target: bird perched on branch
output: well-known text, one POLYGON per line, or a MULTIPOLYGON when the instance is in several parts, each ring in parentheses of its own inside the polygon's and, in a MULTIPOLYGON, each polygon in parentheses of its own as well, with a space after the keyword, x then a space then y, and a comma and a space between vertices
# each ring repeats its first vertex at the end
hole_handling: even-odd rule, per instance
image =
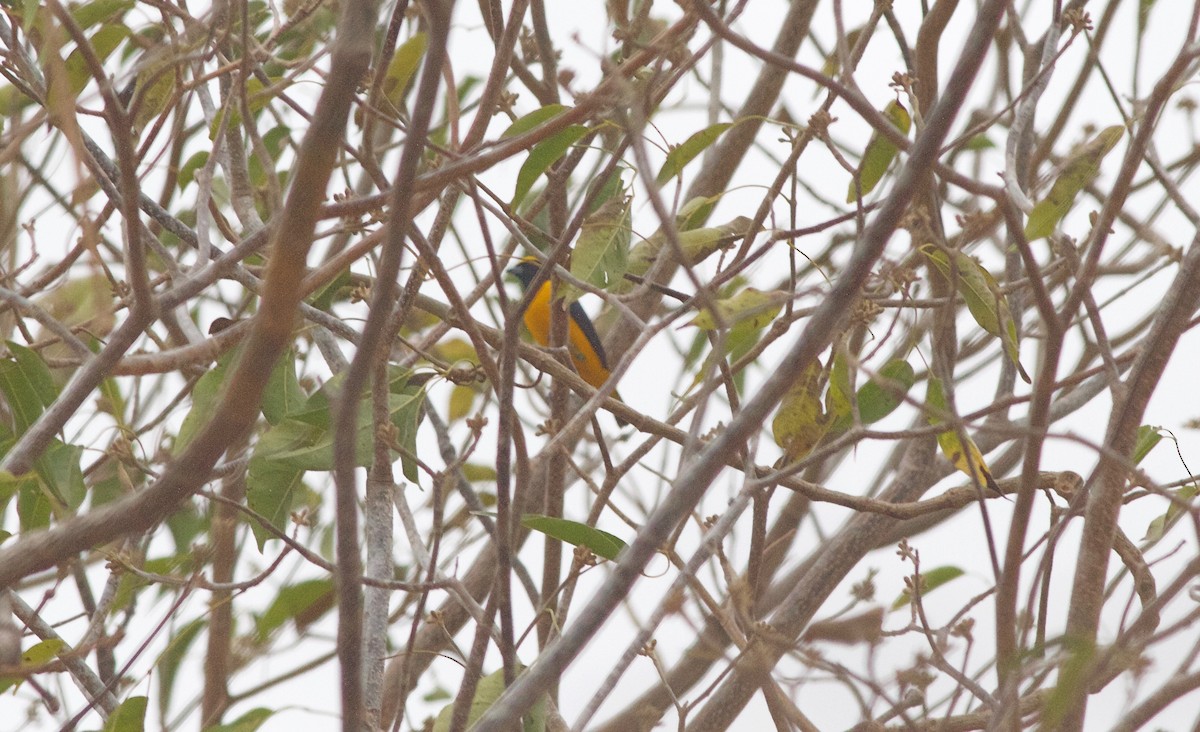
MULTIPOLYGON (((592 323, 580 304, 576 301, 569 305, 567 348, 574 368, 584 381, 596 388, 603 386, 610 376, 604 349, 592 323)), ((524 313, 523 320, 534 341, 543 346, 550 344, 552 282, 547 278, 539 287, 524 313)), ((521 283, 523 289, 528 289, 538 272, 541 265, 535 260, 524 260, 506 271, 521 283)), ((615 400, 622 401, 615 390, 612 395, 615 400)), ((628 424, 618 416, 617 420, 620 425, 628 424)))

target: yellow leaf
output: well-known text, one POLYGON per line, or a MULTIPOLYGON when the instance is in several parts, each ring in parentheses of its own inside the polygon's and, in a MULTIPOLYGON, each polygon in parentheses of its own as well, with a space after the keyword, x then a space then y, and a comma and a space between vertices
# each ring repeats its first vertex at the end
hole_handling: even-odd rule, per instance
POLYGON ((473 346, 463 338, 451 338, 439 342, 436 347, 437 356, 451 364, 458 361, 467 361, 476 365, 480 363, 478 356, 473 346))
MULTIPOLYGON (((691 266, 695 266, 717 252, 728 248, 745 234, 751 222, 748 217, 740 216, 720 226, 688 229, 682 224, 677 224, 679 229, 678 240, 683 252, 685 263, 691 266)), ((667 246, 669 240, 661 230, 635 245, 629 255, 628 273, 639 276, 644 275, 665 250, 667 256, 673 256, 673 250, 667 246)), ((683 207, 680 217, 688 222, 698 221, 707 216, 706 209, 711 208, 711 199, 695 199, 683 207)), ((630 291, 636 285, 628 279, 617 283, 609 290, 618 294, 630 291)))
MULTIPOLYGON (((829 54, 825 57, 825 61, 820 72, 826 76, 833 77, 837 75, 840 70, 840 62, 838 50, 836 44, 829 54)), ((852 52, 866 27, 859 26, 846 33, 845 42, 847 53, 852 52)), ((818 87, 818 94, 823 91, 823 87, 818 87)))
POLYGON ((453 388, 449 397, 448 414, 448 421, 453 422, 462 419, 468 416, 471 412, 476 394, 476 390, 467 385, 456 384, 453 388))
MULTIPOLYGON (((760 328, 770 323, 778 314, 789 297, 788 292, 778 291, 764 291, 748 287, 735 295, 716 302, 716 311, 720 318, 720 325, 727 326, 746 322, 753 328, 760 328)), ((689 323, 704 330, 714 330, 719 327, 718 319, 710 309, 705 309, 689 323)))
POLYGON ((181 54, 174 45, 164 44, 152 47, 144 53, 138 63, 138 70, 135 80, 135 93, 131 104, 134 111, 134 127, 142 129, 167 109, 175 95, 177 79, 180 70, 181 54))
POLYGON ((832 363, 828 389, 825 398, 825 407, 831 418, 840 421, 844 418, 852 417, 852 404, 849 396, 853 389, 848 362, 841 348, 836 348, 834 358, 832 363))
POLYGON ((786 393, 772 422, 772 431, 775 441, 784 451, 783 464, 790 464, 807 456, 826 434, 830 420, 823 408, 821 395, 826 379, 826 372, 819 362, 814 360, 786 393))
POLYGON ((383 81, 383 93, 393 112, 397 112, 402 108, 404 95, 408 89, 409 83, 427 49, 429 36, 424 32, 418 32, 396 48, 383 81))
MULTIPOLYGON (((942 452, 955 467, 980 485, 985 485, 997 493, 1002 494, 983 458, 981 452, 969 435, 963 429, 961 440, 958 429, 949 429, 938 434, 937 439, 942 452)), ((926 402, 930 408, 927 419, 931 425, 946 424, 940 415, 949 412, 940 380, 932 376, 928 382, 926 402)))
POLYGON ((1071 208, 1077 195, 1098 176, 1102 160, 1116 145, 1125 134, 1125 126, 1115 125, 1103 130, 1071 155, 1046 197, 1035 205, 1030 213, 1025 232, 1026 239, 1031 241, 1048 236, 1071 208))

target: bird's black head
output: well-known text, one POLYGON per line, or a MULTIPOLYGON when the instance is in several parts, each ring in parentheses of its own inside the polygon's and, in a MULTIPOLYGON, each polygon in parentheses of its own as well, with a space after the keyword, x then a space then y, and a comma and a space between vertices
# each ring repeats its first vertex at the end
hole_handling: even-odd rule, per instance
POLYGON ((517 279, 526 288, 528 287, 539 270, 540 266, 538 262, 531 260, 523 260, 507 270, 507 273, 517 279))

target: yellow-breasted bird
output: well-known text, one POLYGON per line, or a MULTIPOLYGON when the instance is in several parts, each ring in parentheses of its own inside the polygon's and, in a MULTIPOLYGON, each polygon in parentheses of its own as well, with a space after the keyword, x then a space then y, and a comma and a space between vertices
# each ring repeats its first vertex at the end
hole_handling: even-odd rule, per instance
MULTIPOLYGON (((600 388, 609 379, 610 374, 604 349, 592 323, 578 301, 570 303, 569 309, 567 348, 576 371, 591 387, 600 388)), ((524 314, 523 321, 531 336, 539 345, 548 346, 550 341, 552 284, 547 278, 539 287, 524 314)), ((522 261, 506 271, 521 283, 523 289, 527 289, 540 269, 536 261, 522 261)), ((618 416, 617 422, 622 425, 628 424, 618 416)), ((621 400, 615 390, 612 395, 614 399, 621 400)))

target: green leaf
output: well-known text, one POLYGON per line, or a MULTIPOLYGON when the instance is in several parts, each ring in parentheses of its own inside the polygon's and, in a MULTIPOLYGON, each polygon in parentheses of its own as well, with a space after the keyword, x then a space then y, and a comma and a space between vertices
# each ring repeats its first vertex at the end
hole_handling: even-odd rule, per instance
MULTIPOLYGON (((1176 523, 1178 519, 1187 513, 1187 509, 1173 501, 1169 505, 1166 512, 1151 521, 1142 540, 1145 543, 1153 543, 1159 541, 1165 535, 1166 531, 1176 523)), ((1190 504, 1197 494, 1197 485, 1191 484, 1181 487, 1173 492, 1173 496, 1184 504, 1190 504)))
POLYGON ((269 76, 264 79, 257 76, 253 76, 245 81, 245 89, 244 93, 247 99, 247 109, 252 117, 257 117, 259 112, 267 107, 278 94, 289 85, 289 78, 277 76, 273 77, 269 76))
MULTIPOLYGON (((629 199, 623 196, 613 198, 584 220, 578 239, 570 258, 570 272, 581 280, 601 289, 609 289, 617 282, 621 281, 628 266, 629 250, 632 232, 629 199)), ((567 303, 575 301, 582 294, 577 288, 567 287, 564 296, 567 303)))
POLYGON ((196 172, 201 169, 207 164, 209 157, 209 151, 201 150, 190 156, 180 169, 177 179, 177 187, 181 191, 189 184, 194 181, 196 172))
POLYGON ((522 525, 527 528, 572 545, 586 547, 598 556, 614 561, 625 547, 626 543, 612 534, 576 521, 535 514, 522 515, 522 525))
POLYGON ((383 81, 383 92, 393 111, 398 112, 403 106, 403 99, 412 78, 419 66, 428 46, 428 34, 422 31, 414 34, 396 48, 383 81))
MULTIPOLYGON (((862 424, 870 425, 886 417, 903 403, 904 397, 915 382, 915 372, 908 362, 898 359, 889 362, 858 391, 856 397, 862 424)), ((843 398, 835 398, 831 401, 827 396, 827 407, 833 417, 830 432, 842 432, 854 424, 849 402, 843 398)), ((838 361, 836 356, 830 382, 829 395, 842 388, 849 388, 838 384, 840 378, 837 373, 838 361)))
POLYGON ((38 302, 56 318, 65 325, 70 326, 82 325, 91 321, 93 329, 96 323, 103 324, 104 329, 110 327, 115 320, 115 305, 113 289, 103 273, 83 276, 72 277, 38 298, 38 302))
POLYGON ((119 428, 126 430, 132 429, 125 419, 126 402, 116 379, 112 378, 106 378, 101 383, 99 387, 102 397, 98 405, 101 410, 114 418, 119 428))
POLYGON ((235 358, 236 351, 232 351, 221 356, 216 365, 201 376, 192 391, 192 406, 182 423, 174 443, 173 450, 174 455, 180 455, 216 412, 227 376, 235 358))
MULTIPOLYGON (((271 163, 278 162, 285 147, 290 141, 292 131, 285 126, 279 125, 269 130, 266 134, 262 135, 263 148, 267 154, 266 156, 271 163)), ((269 175, 278 176, 281 183, 286 183, 287 174, 279 172, 259 155, 252 155, 247 161, 252 183, 257 188, 266 188, 269 175)), ((270 101, 270 97, 264 94, 257 97, 263 100, 264 105, 270 101)))
POLYGON ((267 153, 274 162, 279 160, 282 152, 290 141, 293 133, 292 129, 284 125, 279 125, 270 129, 267 133, 263 135, 263 143, 267 153))
POLYGON ((172 636, 166 648, 157 661, 159 690, 158 705, 159 716, 164 719, 168 717, 174 681, 183 662, 188 656, 189 647, 206 625, 206 621, 201 617, 187 624, 172 636))
MULTIPOLYGON (((331 420, 331 404, 336 398, 344 378, 343 374, 336 374, 310 395, 304 408, 298 413, 291 415, 290 419, 326 431, 330 430, 331 420)), ((269 429, 264 436, 271 434, 269 429)))
POLYGON ((266 642, 270 634, 289 621, 295 621, 299 630, 309 623, 301 623, 309 612, 315 610, 319 612, 333 606, 334 594, 334 584, 332 579, 315 579, 300 582, 281 589, 275 599, 264 613, 256 619, 256 635, 259 642, 266 642))
POLYGON ((684 232, 694 230, 706 222, 716 204, 720 200, 722 193, 713 196, 703 197, 696 197, 689 200, 679 209, 675 220, 677 231, 684 232))
POLYGON ((7 345, 29 386, 33 388, 43 406, 50 406, 58 396, 59 390, 49 369, 43 360, 35 351, 9 340, 7 345))
POLYGON ((967 150, 977 152, 990 149, 994 149, 997 145, 985 134, 981 133, 967 140, 963 147, 967 150))
MULTIPOLYGON (((100 28, 90 39, 90 48, 101 63, 108 58, 124 40, 132 34, 125 25, 113 24, 100 28)), ((64 61, 71 96, 78 96, 92 79, 92 73, 82 52, 77 48, 70 53, 64 61)))
POLYGON ((345 295, 341 291, 352 283, 349 268, 339 273, 333 280, 313 294, 309 299, 309 304, 315 308, 327 312, 332 306, 334 302, 344 299, 345 295))
POLYGON ((496 480, 498 476, 494 467, 473 463, 466 463, 461 468, 463 475, 468 481, 473 483, 484 482, 491 482, 496 480))
POLYGON ((928 422, 932 425, 944 423, 944 418, 937 412, 946 413, 950 412, 945 396, 941 380, 939 378, 931 376, 927 384, 926 404, 933 408, 934 411, 930 411, 927 418, 928 422))
POLYGON ((728 249, 748 231, 751 221, 748 217, 740 216, 720 226, 681 231, 678 236, 680 245, 687 263, 693 266, 703 261, 716 252, 728 249))
MULTIPOLYGON (((898 152, 897 147, 886 137, 875 131, 869 141, 855 175, 855 180, 850 181, 846 202, 851 204, 858 198, 860 185, 863 198, 870 193, 884 176, 898 152)), ((911 118, 906 108, 897 101, 893 100, 882 111, 883 115, 891 121, 903 134, 907 135, 911 126, 911 118)))
MULTIPOLYGON (((766 328, 759 327, 752 319, 734 324, 729 330, 724 343, 725 357, 729 362, 731 366, 739 360, 757 344, 766 328)), ((744 392, 744 385, 746 373, 744 368, 733 373, 734 386, 739 394, 744 392)))
MULTIPOLYGON (((759 323, 765 319, 759 317, 751 317, 733 324, 729 329, 723 341, 716 341, 723 350, 710 353, 702 368, 698 369, 690 388, 694 388, 703 381, 705 374, 710 373, 719 359, 727 360, 732 365, 748 352, 758 343, 766 327, 759 323)), ((697 330, 693 343, 685 357, 684 370, 690 370, 696 363, 711 341, 704 330, 697 330)), ((745 285, 746 279, 736 275, 717 292, 718 302, 740 291, 745 285)), ((733 373, 734 385, 738 392, 742 392, 745 379, 745 370, 740 370, 733 373)))
POLYGON ((54 508, 53 502, 48 494, 48 490, 38 481, 34 480, 22 484, 19 489, 17 508, 20 527, 23 533, 48 527, 54 508))
MULTIPOLYGON (((329 471, 333 469, 332 441, 333 437, 329 430, 319 428, 289 417, 265 432, 255 455, 305 470, 329 471)), ((371 409, 368 401, 358 411, 358 423, 356 433, 355 465, 363 468, 371 463, 372 457, 374 433, 371 409)), ((419 411, 422 397, 410 395, 389 395, 389 410, 394 419, 419 411)))
POLYGON ((829 416, 823 408, 821 396, 827 376, 820 363, 814 360, 793 384, 783 398, 772 422, 772 432, 775 442, 784 450, 783 465, 794 463, 808 455, 824 437, 830 424, 829 416))
POLYGON ((591 216, 598 211, 613 198, 626 196, 626 188, 623 178, 624 170, 620 167, 615 167, 607 177, 594 179, 589 184, 584 198, 590 202, 587 214, 591 216))
POLYGON ((52 661, 65 646, 65 640, 54 638, 35 643, 22 654, 21 662, 23 667, 37 667, 42 666, 52 661))
MULTIPOLYGON (((268 76, 265 80, 256 76, 246 79, 243 93, 247 100, 246 110, 252 118, 257 118, 260 112, 268 106, 276 97, 290 86, 290 77, 278 76, 268 76)), ((237 129, 242 123, 242 106, 237 105, 219 109, 208 126, 209 138, 215 140, 223 125, 228 129, 237 129), (228 114, 228 122, 224 121, 228 114)), ((251 157, 252 173, 257 184, 262 179, 263 171, 255 157, 251 157)), ((223 179, 214 176, 214 191, 218 191, 217 184, 223 179)), ((265 146, 268 139, 264 136, 263 141, 265 146)), ((281 134, 275 131, 275 135, 281 134)))
POLYGON ((551 104, 540 108, 517 119, 502 133, 501 139, 514 137, 529 131, 550 120, 568 110, 567 106, 559 104, 551 104))
POLYGON ((1045 699, 1039 730, 1050 730, 1062 728, 1062 723, 1071 710, 1074 699, 1082 697, 1090 684, 1096 661, 1096 647, 1093 641, 1077 636, 1064 636, 1063 641, 1066 658, 1058 667, 1058 675, 1055 687, 1045 699))
POLYGON ((44 408, 53 402, 57 395, 57 389, 49 370, 37 354, 25 347, 10 341, 7 345, 13 357, 0 361, 0 391, 4 396, 12 413, 16 432, 21 435, 40 417, 44 408))
MULTIPOLYGON (((743 323, 734 324, 725 337, 725 353, 709 353, 702 366, 691 383, 691 390, 703 381, 704 375, 712 370, 716 359, 726 359, 735 361, 750 351, 762 334, 762 330, 751 328, 743 323)), ((684 355, 683 370, 690 371, 707 351, 711 341, 705 331, 697 329, 688 352, 684 355)), ((748 281, 744 276, 736 275, 716 292, 716 299, 720 300, 737 293, 748 281)))
POLYGON ((1045 198, 1037 203, 1030 213, 1025 232, 1026 238, 1030 241, 1049 236, 1071 208, 1077 195, 1098 176, 1102 160, 1116 145, 1125 134, 1125 126, 1115 125, 1104 129, 1070 156, 1045 198))
POLYGON ((431 703, 437 701, 443 701, 454 697, 445 689, 441 687, 437 687, 422 696, 422 700, 428 703, 431 703))
POLYGON ((143 732, 145 728, 145 716, 148 699, 144 696, 134 696, 126 699, 114 710, 107 720, 103 728, 104 732, 143 732))
MULTIPOLYGON (((33 482, 35 478, 30 474, 17 477, 7 471, 0 470, 0 515, 2 515, 11 499, 16 496, 24 483, 33 482)), ((6 453, 13 443, 10 438, 0 442, 0 455, 6 453)))
POLYGON ((1148 22, 1148 16, 1157 0, 1139 0, 1137 30, 1137 34, 1139 38, 1143 35, 1148 22))
MULTIPOLYGON (((186 552, 149 559, 141 563, 140 569, 147 573, 183 578, 192 568, 194 557, 192 553, 193 547, 189 547, 186 552)), ((113 600, 111 612, 115 613, 130 607, 142 589, 151 585, 151 580, 131 572, 121 574, 113 600)), ((159 594, 163 592, 163 586, 158 586, 159 594)))
MULTIPOLYGON (((37 643, 31 646, 21 655, 21 667, 25 669, 34 669, 45 665, 52 661, 65 646, 65 642, 61 639, 49 639, 37 643)), ((0 693, 19 685, 24 681, 24 677, 20 675, 0 676, 0 693)))
POLYGON ((300 386, 296 372, 296 354, 290 348, 275 365, 265 389, 262 402, 262 414, 271 425, 277 424, 286 417, 299 411, 307 403, 307 395, 300 386))
POLYGON ((82 475, 81 463, 84 447, 76 445, 69 445, 55 439, 35 462, 35 472, 49 493, 73 512, 82 504, 87 492, 87 488, 82 475))
POLYGON ((1145 425, 1141 425, 1138 429, 1134 450, 1133 449, 1132 461, 1134 465, 1138 465, 1163 438, 1161 426, 1145 425))
POLYGON ((44 8, 39 0, 24 0, 21 12, 21 17, 23 21, 22 28, 27 36, 36 24, 40 24, 44 27, 45 20, 50 12, 48 8, 44 8))
MULTIPOLYGON (((417 435, 424 412, 425 387, 412 386, 400 390, 399 396, 411 397, 411 401, 404 403, 403 408, 393 413, 392 424, 397 427, 396 443, 404 451, 400 454, 402 474, 407 481, 413 484, 419 484, 420 467, 417 458, 417 435)), ((395 393, 397 384, 393 381, 393 390, 395 393)))
POLYGON ((176 553, 183 553, 191 551, 194 541, 200 534, 208 531, 210 527, 210 517, 208 513, 199 511, 191 502, 183 502, 178 509, 167 518, 166 524, 175 545, 176 553))
MULTIPOLYGON (((487 675, 479 680, 471 704, 466 724, 468 729, 490 708, 505 690, 503 669, 487 675)), ((546 700, 543 694, 524 718, 524 732, 543 732, 546 728, 546 700)), ((433 725, 433 732, 449 732, 453 716, 454 702, 450 702, 440 710, 433 725)))
POLYGON ((139 129, 144 127, 167 109, 175 94, 178 70, 177 64, 180 60, 179 50, 169 44, 158 44, 147 50, 136 65, 139 70, 136 76, 134 103, 134 126, 139 129))
POLYGON ((1022 379, 1028 384, 1032 381, 1019 360, 1019 344, 1015 321, 1005 298, 996 280, 978 261, 958 250, 947 250, 932 244, 925 244, 919 249, 949 283, 952 290, 961 293, 973 318, 988 333, 999 338, 1005 353, 1013 363, 1022 379))
MULTIPOLYGON (((954 566, 942 566, 923 572, 919 575, 921 583, 921 595, 923 599, 932 591, 965 574, 963 570, 954 566)), ((911 601, 911 594, 907 588, 897 598, 891 606, 891 610, 896 610, 907 606, 911 601)))
POLYGON ((451 364, 462 362, 478 365, 480 360, 472 344, 464 338, 448 338, 439 342, 436 346, 436 352, 439 357, 451 364))
MULTIPOLYGON (((290 86, 289 77, 269 77, 264 80, 256 77, 247 78, 242 93, 246 98, 246 110, 254 119, 282 91, 290 86)), ((229 130, 235 130, 242 124, 240 103, 234 106, 219 108, 209 124, 209 139, 215 140, 223 125, 229 130), (229 119, 225 121, 228 113, 229 119)), ((263 171, 260 167, 253 171, 257 179, 262 179, 263 171)), ((214 175, 214 192, 218 190, 216 184, 222 180, 214 175)), ((251 157, 252 165, 257 158, 251 157)), ((264 136, 263 143, 267 142, 264 136)))
POLYGON ((905 360, 894 360, 889 362, 858 391, 857 398, 861 417, 864 424, 872 424, 887 416, 903 403, 903 398, 915 382, 915 373, 913 367, 905 360))
POLYGON ((203 732, 255 732, 261 727, 263 723, 273 715, 276 711, 265 708, 256 708, 247 712, 236 720, 230 723, 206 727, 203 732))
POLYGON ((510 206, 515 209, 520 205, 537 179, 556 162, 576 143, 589 133, 588 127, 581 125, 571 125, 539 143, 532 148, 518 174, 515 190, 510 206))
MULTIPOLYGON (((247 487, 247 504, 249 508, 265 518, 274 527, 284 533, 288 530, 290 516, 305 491, 303 479, 306 471, 274 460, 255 456, 249 461, 247 487)), ((268 541, 279 537, 250 517, 248 521, 261 553, 268 541)))
POLYGON ((732 365, 753 348, 758 342, 766 326, 760 326, 757 319, 750 319, 735 324, 729 330, 725 343, 725 356, 732 365))
MULTIPOLYGON (((716 314, 720 316, 720 324, 725 326, 745 322, 750 324, 752 328, 761 329, 772 322, 790 297, 789 293, 780 290, 764 291, 749 287, 731 297, 716 300, 716 314)), ((706 308, 688 324, 706 330, 716 330, 719 326, 718 319, 711 310, 706 308)))
POLYGON ((134 0, 94 0, 89 2, 69 8, 71 15, 81 30, 85 30, 98 23, 110 20, 118 15, 122 15, 135 6, 134 0))
POLYGON ((474 75, 468 75, 457 84, 456 92, 461 106, 463 102, 469 98, 471 92, 482 83, 481 77, 474 75))
POLYGON ((662 185, 680 174, 686 165, 714 143, 725 131, 734 126, 734 123, 716 123, 691 135, 684 143, 671 148, 656 178, 657 184, 662 185))
POLYGON ((0 132, 4 132, 3 122, 3 118, 15 115, 22 109, 32 103, 30 99, 10 85, 4 84, 0 84, 0 132))

